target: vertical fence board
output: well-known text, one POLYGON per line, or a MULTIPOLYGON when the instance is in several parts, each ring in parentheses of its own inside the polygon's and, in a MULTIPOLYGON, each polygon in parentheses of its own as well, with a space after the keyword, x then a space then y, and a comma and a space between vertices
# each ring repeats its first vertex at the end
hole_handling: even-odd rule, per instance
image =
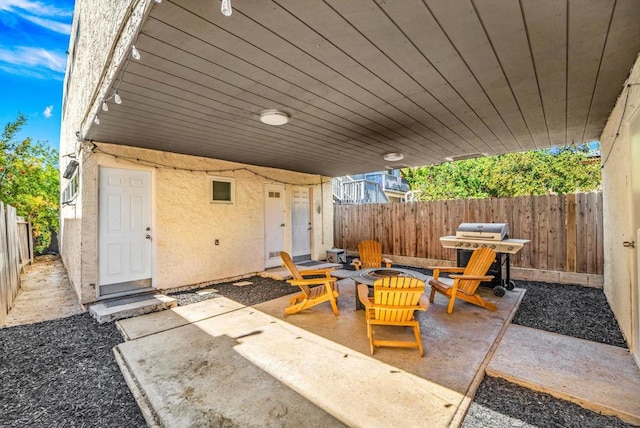
POLYGON ((32 262, 32 241, 29 224, 23 221, 19 220, 15 208, 0 202, 0 324, 3 324, 17 294, 20 286, 20 273, 23 266, 32 262), (21 236, 22 232, 26 236, 21 236))
POLYGON ((11 286, 9 281, 8 262, 7 239, 5 205, 0 200, 0 280, 0 324, 4 324, 4 321, 9 310, 9 300, 11 292, 11 286))
POLYGON ((455 260, 455 250, 442 248, 438 237, 454 234, 458 225, 463 222, 505 222, 509 224, 511 237, 532 240, 520 252, 511 258, 512 265, 516 267, 572 272, 603 274, 602 193, 553 195, 531 197, 451 200, 389 204, 341 205, 335 206, 334 245, 356 252, 358 242, 365 239, 375 239, 381 242, 385 253, 392 255, 427 258, 442 260, 455 260))
POLYGON ((603 220, 603 197, 602 192, 598 192, 596 198, 596 219, 597 217, 596 228, 597 231, 596 236, 596 246, 595 251, 597 255, 596 258, 596 265, 597 269, 595 273, 600 275, 604 275, 604 244, 603 231, 604 227, 603 220))

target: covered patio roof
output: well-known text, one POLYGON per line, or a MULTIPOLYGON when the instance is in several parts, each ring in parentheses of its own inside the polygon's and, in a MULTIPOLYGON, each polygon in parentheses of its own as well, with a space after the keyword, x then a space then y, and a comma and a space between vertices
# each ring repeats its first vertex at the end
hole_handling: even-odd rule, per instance
POLYGON ((288 0, 262 1, 232 0, 233 15, 223 16, 218 0, 166 0, 151 7, 134 42, 142 58, 123 62, 109 84, 111 93, 117 90, 123 102, 119 105, 109 100, 109 111, 97 110, 99 125, 92 124, 87 135, 94 140, 331 176, 434 163, 470 156, 499 154, 597 140, 640 48, 640 7, 636 0, 446 0, 338 0, 310 1, 288 0), (265 109, 279 109, 292 117, 287 125, 272 126, 261 123, 258 116, 265 109), (384 153, 403 153, 402 161, 384 161, 384 153))

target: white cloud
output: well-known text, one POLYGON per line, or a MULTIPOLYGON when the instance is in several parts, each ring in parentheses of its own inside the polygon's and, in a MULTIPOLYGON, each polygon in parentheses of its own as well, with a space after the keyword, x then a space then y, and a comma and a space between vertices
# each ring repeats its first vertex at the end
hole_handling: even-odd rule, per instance
POLYGON ((63 34, 70 34, 71 30, 71 24, 64 23, 49 19, 26 15, 20 15, 25 19, 37 25, 45 28, 51 31, 63 34))
POLYGON ((51 105, 48 105, 50 106, 45 107, 43 114, 45 118, 50 118, 52 115, 53 107, 55 106, 51 105))
POLYGON ((0 12, 4 12, 17 15, 21 18, 29 21, 48 30, 64 34, 69 34, 72 26, 68 23, 69 19, 73 14, 73 10, 58 8, 58 7, 46 5, 38 1, 28 0, 0 0, 0 12))
POLYGON ((54 6, 50 6, 38 1, 26 0, 0 0, 0 10, 11 12, 15 12, 17 9, 29 12, 29 13, 41 16, 54 17, 69 17, 73 15, 73 10, 58 8, 54 6))
POLYGON ((12 49, 4 49, 0 48, 0 69, 16 74, 28 74, 35 77, 46 78, 57 78, 62 79, 66 65, 66 54, 47 50, 42 48, 19 46, 12 49))

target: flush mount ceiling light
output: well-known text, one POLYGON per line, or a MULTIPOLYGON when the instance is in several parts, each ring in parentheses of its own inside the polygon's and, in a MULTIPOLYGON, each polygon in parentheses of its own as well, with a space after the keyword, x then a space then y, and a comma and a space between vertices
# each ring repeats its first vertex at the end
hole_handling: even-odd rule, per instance
POLYGON ((261 122, 269 125, 273 125, 277 126, 287 124, 290 118, 290 115, 284 112, 274 109, 269 109, 261 112, 260 117, 261 122))
POLYGON ((385 161, 399 161, 403 159, 404 157, 405 156, 401 153, 388 153, 383 156, 383 157, 385 161))

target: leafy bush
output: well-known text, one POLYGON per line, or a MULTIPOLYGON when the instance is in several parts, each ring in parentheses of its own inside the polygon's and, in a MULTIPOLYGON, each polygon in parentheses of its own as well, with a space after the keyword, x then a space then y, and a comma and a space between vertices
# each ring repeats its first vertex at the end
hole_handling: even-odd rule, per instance
POLYGON ((15 141, 15 136, 26 123, 26 118, 20 113, 15 121, 7 124, 0 140, 0 200, 16 208, 18 215, 25 217, 32 223, 33 229, 34 246, 36 253, 41 253, 49 244, 51 240, 51 230, 59 231, 59 193, 58 152, 41 142, 34 142, 28 137, 21 141, 15 141))

